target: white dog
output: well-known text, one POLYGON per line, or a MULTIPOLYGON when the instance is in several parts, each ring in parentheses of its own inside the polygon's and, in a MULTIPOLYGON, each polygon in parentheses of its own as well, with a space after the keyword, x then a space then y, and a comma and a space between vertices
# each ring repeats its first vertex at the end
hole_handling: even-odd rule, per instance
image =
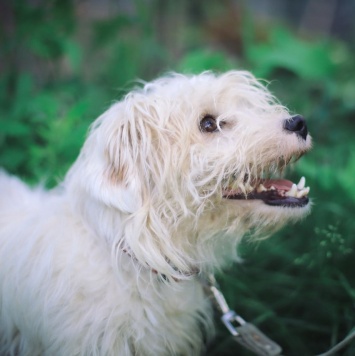
POLYGON ((28 188, 17 179, 2 173, 0 177, 0 355, 45 355, 199 355, 211 329, 210 303, 204 293, 199 278, 236 260, 236 246, 244 234, 264 235, 304 216, 310 209, 303 177, 298 185, 283 179, 269 179, 279 173, 294 158, 298 158, 312 146, 304 119, 300 116, 291 116, 255 78, 247 72, 232 71, 222 75, 207 73, 195 76, 169 75, 133 91, 106 111, 93 125, 79 157, 59 187, 50 192, 28 188))

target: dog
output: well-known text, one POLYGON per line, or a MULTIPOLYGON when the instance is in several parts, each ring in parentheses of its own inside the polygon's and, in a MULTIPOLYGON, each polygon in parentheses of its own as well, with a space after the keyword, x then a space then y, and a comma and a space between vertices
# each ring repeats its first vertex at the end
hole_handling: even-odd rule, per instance
POLYGON ((204 293, 201 280, 205 275, 222 269, 238 259, 237 246, 243 236, 266 237, 284 225, 302 219, 310 210, 309 190, 303 177, 298 184, 280 178, 289 163, 299 158, 311 148, 311 140, 304 117, 290 114, 251 73, 244 71, 231 71, 221 74, 207 72, 197 75, 169 74, 134 89, 121 100, 115 103, 93 123, 79 156, 61 183, 50 192, 40 187, 30 189, 17 178, 1 172, 0 180, 0 354, 28 356, 41 355, 153 355, 197 355, 203 352, 206 342, 213 332, 210 300, 204 293))

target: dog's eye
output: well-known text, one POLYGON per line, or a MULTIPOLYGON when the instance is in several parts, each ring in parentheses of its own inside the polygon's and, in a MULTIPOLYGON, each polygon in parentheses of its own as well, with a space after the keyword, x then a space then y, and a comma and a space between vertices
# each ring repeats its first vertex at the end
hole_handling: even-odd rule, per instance
POLYGON ((200 122, 200 127, 201 131, 206 132, 212 133, 213 132, 218 131, 218 126, 215 118, 211 115, 205 115, 200 122))

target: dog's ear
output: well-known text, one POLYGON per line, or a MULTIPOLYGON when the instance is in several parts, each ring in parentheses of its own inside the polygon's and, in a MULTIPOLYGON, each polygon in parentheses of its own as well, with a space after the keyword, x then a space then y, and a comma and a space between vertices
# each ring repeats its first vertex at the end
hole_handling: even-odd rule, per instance
POLYGON ((179 276, 179 271, 186 271, 188 267, 177 247, 172 244, 170 231, 182 215, 181 211, 187 210, 184 200, 179 194, 181 190, 170 167, 174 167, 174 172, 181 172, 182 163, 186 164, 184 153, 186 142, 179 144, 179 138, 174 136, 174 130, 166 130, 166 119, 174 125, 179 125, 179 120, 171 120, 171 111, 163 105, 155 105, 154 100, 149 100, 142 94, 138 97, 130 97, 114 105, 99 118, 95 122, 78 159, 67 176, 67 187, 81 205, 80 209, 101 234, 104 229, 104 236, 112 243, 115 255, 121 252, 120 244, 124 243, 142 265, 148 265, 153 269, 167 276, 179 276), (178 149, 179 155, 172 152, 178 149))
POLYGON ((79 157, 68 174, 67 181, 72 188, 72 193, 75 194, 77 190, 84 190, 85 194, 111 208, 115 208, 125 213, 133 213, 142 207, 146 172, 142 171, 142 162, 146 158, 141 156, 147 153, 148 147, 142 148, 142 137, 147 138, 147 134, 144 122, 136 119, 133 106, 128 102, 124 101, 115 104, 110 108, 94 122, 79 157))
MULTIPOLYGON (((172 113, 165 105, 156 105, 155 99, 147 98, 147 94, 135 93, 129 95, 123 100, 113 105, 95 121, 78 159, 69 175, 73 179, 81 178, 80 185, 86 187, 86 191, 105 204, 127 213, 133 213, 140 209, 146 201, 155 196, 161 196, 165 187, 162 182, 172 181, 166 184, 172 185, 177 184, 171 176, 170 166, 178 169, 177 157, 172 164, 172 149, 180 139, 172 135, 179 130, 166 130, 167 120, 175 125, 179 125, 179 120, 169 120, 172 113)), ((181 151, 186 150, 185 146, 181 151)))

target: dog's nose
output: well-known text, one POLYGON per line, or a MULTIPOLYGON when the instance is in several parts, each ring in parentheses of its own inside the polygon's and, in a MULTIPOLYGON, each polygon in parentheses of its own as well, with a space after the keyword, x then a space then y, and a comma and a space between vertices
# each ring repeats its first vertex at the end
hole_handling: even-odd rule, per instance
POLYGON ((295 133, 299 136, 306 140, 307 135, 308 131, 305 119, 301 116, 300 115, 296 115, 289 118, 284 121, 284 129, 293 133, 295 133))

